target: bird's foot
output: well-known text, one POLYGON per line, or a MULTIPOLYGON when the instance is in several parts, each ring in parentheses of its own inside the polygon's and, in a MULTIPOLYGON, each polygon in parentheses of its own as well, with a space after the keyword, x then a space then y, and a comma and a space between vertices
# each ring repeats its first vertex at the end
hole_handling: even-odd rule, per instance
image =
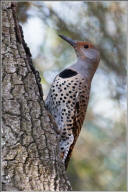
POLYGON ((61 159, 65 158, 64 157, 64 152, 61 152, 60 155, 61 159))
POLYGON ((52 114, 48 112, 48 115, 51 122, 52 122, 54 131, 58 134, 56 135, 61 135, 61 132, 56 123, 52 115, 50 115, 52 114))

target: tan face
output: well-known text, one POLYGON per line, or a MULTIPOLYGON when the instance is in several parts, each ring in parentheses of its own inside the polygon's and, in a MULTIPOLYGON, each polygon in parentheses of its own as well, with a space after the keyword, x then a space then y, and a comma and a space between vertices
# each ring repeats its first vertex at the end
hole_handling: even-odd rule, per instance
POLYGON ((76 42, 76 43, 74 47, 75 50, 78 57, 82 59, 86 59, 87 58, 96 60, 95 59, 97 60, 97 58, 96 58, 99 54, 98 55, 96 54, 97 50, 95 46, 90 42, 78 42, 80 41, 76 42))
POLYGON ((90 42, 83 42, 85 41, 81 42, 77 41, 79 42, 77 42, 75 47, 79 48, 77 49, 81 48, 85 48, 86 49, 91 48, 95 48, 93 44, 90 42))
POLYGON ((75 44, 74 48, 77 54, 77 55, 82 57, 83 55, 83 58, 85 54, 83 54, 83 52, 91 48, 95 48, 93 44, 89 42, 79 42, 79 41, 75 44))
POLYGON ((73 40, 71 38, 67 37, 66 37, 63 35, 59 35, 59 36, 70 44, 75 50, 76 54, 78 58, 84 60, 88 59, 92 62, 90 63, 95 63, 99 62, 100 58, 100 54, 96 47, 90 42, 73 40))

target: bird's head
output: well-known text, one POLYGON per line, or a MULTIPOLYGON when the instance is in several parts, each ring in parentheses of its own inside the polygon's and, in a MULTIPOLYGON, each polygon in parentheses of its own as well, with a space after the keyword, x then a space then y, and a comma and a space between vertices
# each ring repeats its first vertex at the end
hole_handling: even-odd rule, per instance
POLYGON ((90 42, 81 41, 73 40, 71 38, 63 36, 64 35, 59 35, 59 36, 70 44, 75 50, 76 54, 78 58, 78 59, 87 61, 88 59, 89 63, 95 64, 93 65, 98 65, 100 60, 100 54, 97 48, 90 42))

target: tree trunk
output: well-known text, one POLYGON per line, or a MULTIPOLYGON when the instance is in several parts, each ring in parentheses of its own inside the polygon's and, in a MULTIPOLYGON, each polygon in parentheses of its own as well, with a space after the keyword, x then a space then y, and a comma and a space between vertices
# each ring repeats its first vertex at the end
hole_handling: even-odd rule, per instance
POLYGON ((52 191, 70 191, 71 187, 66 175, 64 166, 59 157, 58 138, 56 133, 54 130, 54 124, 44 106, 43 97, 39 74, 35 69, 32 63, 31 56, 29 49, 24 41, 22 30, 18 23, 16 15, 16 3, 4 2, 2 4, 2 71, 2 92, 3 100, 2 98, 3 107, 2 120, 3 118, 2 127, 2 179, 3 186, 2 190, 7 191, 17 190, 52 191))

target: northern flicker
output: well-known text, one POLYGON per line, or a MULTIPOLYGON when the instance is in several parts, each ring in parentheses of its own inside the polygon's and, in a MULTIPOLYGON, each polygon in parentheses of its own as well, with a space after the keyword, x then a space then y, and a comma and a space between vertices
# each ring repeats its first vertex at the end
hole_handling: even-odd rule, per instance
POLYGON ((100 54, 93 44, 89 42, 73 40, 69 38, 62 35, 58 35, 63 39, 69 43, 75 50, 77 57, 76 63, 65 69, 56 76, 53 82, 45 102, 46 107, 54 118, 60 132, 60 140, 59 144, 60 150, 60 155, 62 159, 65 164, 66 168, 70 159, 71 155, 73 149, 80 132, 84 120, 87 107, 88 103, 91 84, 92 79, 95 72, 98 66, 100 59, 100 54))

